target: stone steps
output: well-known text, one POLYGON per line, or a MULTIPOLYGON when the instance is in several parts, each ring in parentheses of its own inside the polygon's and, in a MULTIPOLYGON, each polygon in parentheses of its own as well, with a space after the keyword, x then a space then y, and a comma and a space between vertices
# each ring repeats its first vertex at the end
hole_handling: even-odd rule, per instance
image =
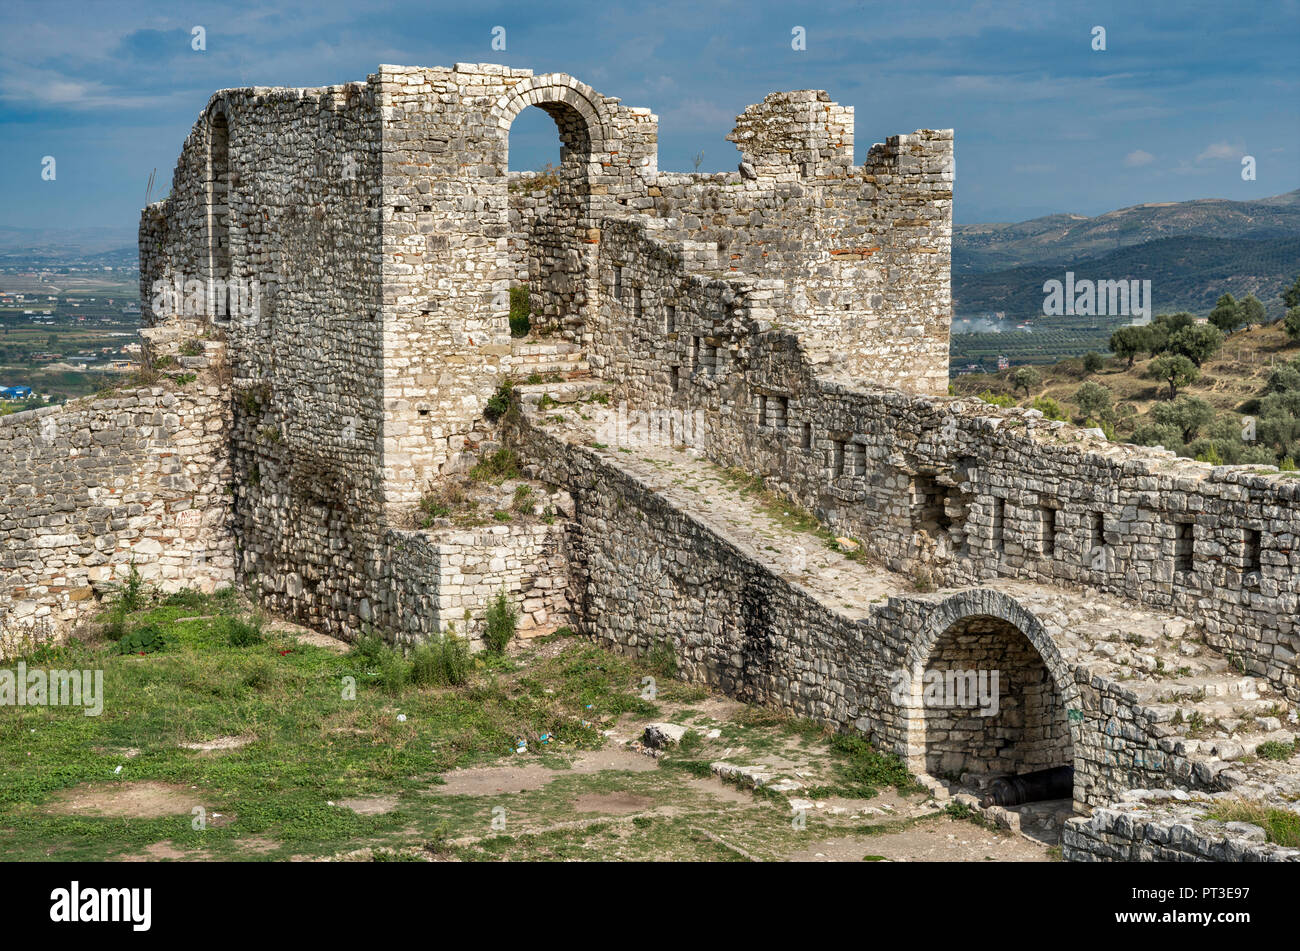
POLYGON ((609 386, 606 382, 592 377, 584 373, 578 373, 572 378, 555 382, 532 384, 519 384, 515 386, 514 391, 523 404, 537 408, 543 396, 548 396, 554 403, 569 404, 589 401, 608 392, 609 386))
MULTIPOLYGON (((1230 658, 1204 644, 1199 631, 1187 619, 1121 602, 1094 592, 1068 591, 1010 579, 990 579, 983 584, 1016 599, 1059 636, 1061 660, 1100 683, 1145 724, 1135 725, 1124 715, 1112 721, 1118 736, 1136 728, 1157 741, 1161 752, 1171 759, 1169 783, 1183 782, 1223 789, 1274 789, 1287 782, 1300 783, 1300 760, 1294 757, 1282 763, 1252 757, 1262 741, 1292 741, 1300 727, 1296 709, 1267 680, 1240 673, 1230 658)), ((888 599, 910 590, 913 581, 872 562, 856 562, 781 525, 752 498, 723 480, 712 462, 653 441, 627 453, 602 434, 619 421, 615 406, 587 405, 578 414, 558 412, 542 424, 556 437, 595 448, 609 464, 629 472, 755 560, 822 602, 828 609, 849 617, 863 616, 888 599)), ((521 387, 534 408, 544 391, 558 402, 557 385, 521 387)), ((604 387, 580 388, 588 399, 604 387)))
POLYGON ((525 378, 534 374, 558 374, 569 377, 587 372, 590 366, 579 344, 559 339, 527 337, 512 339, 511 366, 514 374, 525 378))

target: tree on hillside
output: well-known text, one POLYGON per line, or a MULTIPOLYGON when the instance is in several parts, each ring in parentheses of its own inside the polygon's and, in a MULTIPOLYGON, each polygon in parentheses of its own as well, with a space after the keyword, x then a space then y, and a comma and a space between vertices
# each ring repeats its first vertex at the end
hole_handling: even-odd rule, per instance
POLYGON ((1195 381, 1199 376, 1199 371, 1195 364, 1184 355, 1167 354, 1154 359, 1147 371, 1151 376, 1168 384, 1169 388, 1169 400, 1177 398, 1178 389, 1195 381))
POLYGON ((1081 414, 1087 419, 1101 420, 1108 415, 1111 408, 1112 393, 1108 388, 1092 381, 1087 381, 1081 385, 1074 395, 1074 401, 1079 407, 1081 414))
POLYGON ((1183 312, 1172 314, 1165 314, 1157 315, 1147 326, 1150 337, 1148 351, 1153 358, 1168 351, 1170 341, 1179 330, 1195 325, 1195 318, 1192 314, 1183 312))
POLYGON ((1041 375, 1034 367, 1025 366, 1016 369, 1012 375, 1011 380, 1014 388, 1024 390, 1027 398, 1032 389, 1041 385, 1042 379, 1041 375))
POLYGON ((1300 340, 1300 306, 1292 307, 1287 311, 1283 322, 1286 333, 1293 340, 1300 340))
POLYGON ((1300 450, 1300 389, 1283 392, 1274 392, 1264 397, 1260 402, 1257 427, 1257 437, 1259 441, 1275 450, 1279 456, 1295 458, 1295 453, 1300 450))
POLYGON ((1091 374, 1099 372, 1104 366, 1104 360, 1101 355, 1093 351, 1089 351, 1085 356, 1083 360, 1083 367, 1086 372, 1091 374))
POLYGON ((1220 349, 1225 338, 1221 330, 1208 325, 1192 325, 1178 330, 1169 340, 1168 349, 1169 353, 1187 357, 1199 368, 1220 349))
POLYGON ((1151 329, 1147 326, 1125 326, 1112 333, 1109 342, 1109 349, 1119 358, 1126 359, 1128 368, 1132 368, 1137 355, 1148 350, 1151 345, 1151 329))
POLYGON ((1233 332, 1245 321, 1242 304, 1238 303, 1230 293, 1225 293, 1217 300, 1216 305, 1211 311, 1208 318, 1211 324, 1226 334, 1233 332))
POLYGON ((1151 417, 1157 424, 1177 428, 1184 443, 1190 443, 1197 435, 1200 429, 1214 420, 1216 414, 1212 405, 1205 400, 1198 397, 1184 395, 1171 402, 1155 404, 1151 411, 1151 417))
POLYGON ((1291 308, 1300 307, 1300 276, 1297 276, 1296 280, 1288 289, 1284 290, 1281 296, 1285 306, 1289 309, 1291 308))
POLYGON ((1265 307, 1252 293, 1241 302, 1240 309, 1245 327, 1248 331, 1252 326, 1263 326, 1267 320, 1267 313, 1265 307))

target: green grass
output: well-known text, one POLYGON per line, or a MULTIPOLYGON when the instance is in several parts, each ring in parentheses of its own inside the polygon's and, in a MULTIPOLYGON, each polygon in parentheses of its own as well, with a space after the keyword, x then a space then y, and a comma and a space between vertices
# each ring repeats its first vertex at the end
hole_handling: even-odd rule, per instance
MULTIPOLYGON (((151 843, 166 842, 216 858, 326 855, 377 844, 409 845, 412 833, 433 835, 438 822, 457 819, 456 810, 440 809, 426 794, 441 772, 506 758, 516 740, 549 731, 558 738, 547 757, 600 748, 606 742, 599 732, 625 711, 652 718, 659 709, 638 694, 647 667, 576 640, 521 673, 509 662, 486 664, 482 657, 408 660, 373 641, 344 656, 264 629, 262 641, 235 647, 230 631, 255 626, 231 594, 209 598, 191 592, 150 603, 125 617, 127 629, 157 628, 165 642, 156 654, 121 656, 112 641, 41 648, 28 657, 29 665, 104 670, 104 709, 97 718, 70 707, 0 707, 0 837, 8 860, 96 860, 137 853, 151 843), (83 785, 142 782, 174 784, 213 811, 236 817, 230 824, 194 831, 189 813, 150 819, 55 814, 49 809, 60 792, 83 785), (329 802, 380 794, 398 797, 399 807, 385 815, 359 815, 329 802), (255 736, 249 745, 212 754, 184 749, 179 745, 223 736, 255 736), (420 685, 453 678, 442 671, 459 663, 467 665, 462 688, 420 685), (272 850, 250 856, 238 842, 250 836, 272 841, 272 850), (355 680, 355 699, 348 698, 348 678, 355 680)), ((690 691, 686 685, 663 684, 660 698, 690 691)))
POLYGON ((1291 848, 1300 848, 1300 813, 1265 806, 1243 800, 1219 805, 1208 814, 1209 818, 1225 822, 1244 822, 1260 826, 1265 832, 1268 842, 1291 848))

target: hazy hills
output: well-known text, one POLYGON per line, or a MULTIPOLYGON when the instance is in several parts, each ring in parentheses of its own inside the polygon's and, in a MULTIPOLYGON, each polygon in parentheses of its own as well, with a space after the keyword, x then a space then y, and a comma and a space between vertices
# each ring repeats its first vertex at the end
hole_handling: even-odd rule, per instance
POLYGON ((1214 199, 1142 204, 1091 217, 1061 213, 1018 223, 953 225, 953 275, 992 271, 1038 263, 1070 263, 1098 257, 1119 249, 1161 239, 1181 237, 1239 238, 1261 240, 1300 236, 1300 189, 1270 198, 1242 202, 1214 199))
POLYGON ((1300 275, 1300 232, 1273 240, 1189 236, 1164 238, 1139 244, 1097 257, 953 276, 954 311, 962 314, 1004 310, 1009 316, 1032 316, 1042 312, 1045 280, 1064 280, 1067 269, 1078 279, 1107 279, 1150 280, 1154 313, 1177 310, 1206 313, 1225 291, 1239 298, 1254 293, 1274 316, 1281 316, 1280 291, 1300 275))
POLYGON ((1276 317, 1282 312, 1277 296, 1300 272, 1300 189, 1281 195, 1256 201, 1240 202, 1212 199, 1138 205, 1094 217, 1060 214, 1015 224, 954 225, 953 254, 954 312, 964 315, 1003 311, 1010 317, 1032 316, 1041 313, 1044 280, 1062 279, 1071 270, 1077 278, 1151 280, 1156 312, 1175 309, 1206 313, 1223 292, 1239 297, 1254 293, 1276 317))

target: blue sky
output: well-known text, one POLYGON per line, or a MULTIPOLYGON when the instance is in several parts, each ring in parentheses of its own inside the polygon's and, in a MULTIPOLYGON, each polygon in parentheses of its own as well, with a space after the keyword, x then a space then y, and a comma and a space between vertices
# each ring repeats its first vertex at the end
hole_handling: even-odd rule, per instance
MULTIPOLYGON (((922 127, 956 129, 958 222, 1017 220, 1054 212, 1094 214, 1145 201, 1265 197, 1300 187, 1300 0, 1209 2, 840 2, 592 3, 580 2, 295 2, 147 3, 7 0, 0 8, 0 225, 52 228, 135 227, 151 168, 166 191, 181 143, 214 89, 247 85, 311 86, 363 79, 380 63, 419 65, 489 62, 569 73, 630 105, 651 107, 660 118, 660 169, 690 170, 694 154, 703 152, 702 170, 734 169, 739 153, 724 138, 741 109, 777 89, 820 88, 855 109, 858 162, 873 142, 922 127), (55 182, 41 180, 41 159, 51 154, 58 164, 55 182), (1241 180, 1241 155, 1255 156, 1257 180, 1241 180), (493 26, 506 27, 506 52, 491 49, 493 26), (206 51, 191 50, 191 29, 206 29, 206 51), (793 27, 806 28, 806 50, 791 49, 793 27), (1094 26, 1106 29, 1106 51, 1091 49, 1094 26)), ((530 167, 559 154, 550 118, 528 109, 512 131, 512 167, 530 167)))

